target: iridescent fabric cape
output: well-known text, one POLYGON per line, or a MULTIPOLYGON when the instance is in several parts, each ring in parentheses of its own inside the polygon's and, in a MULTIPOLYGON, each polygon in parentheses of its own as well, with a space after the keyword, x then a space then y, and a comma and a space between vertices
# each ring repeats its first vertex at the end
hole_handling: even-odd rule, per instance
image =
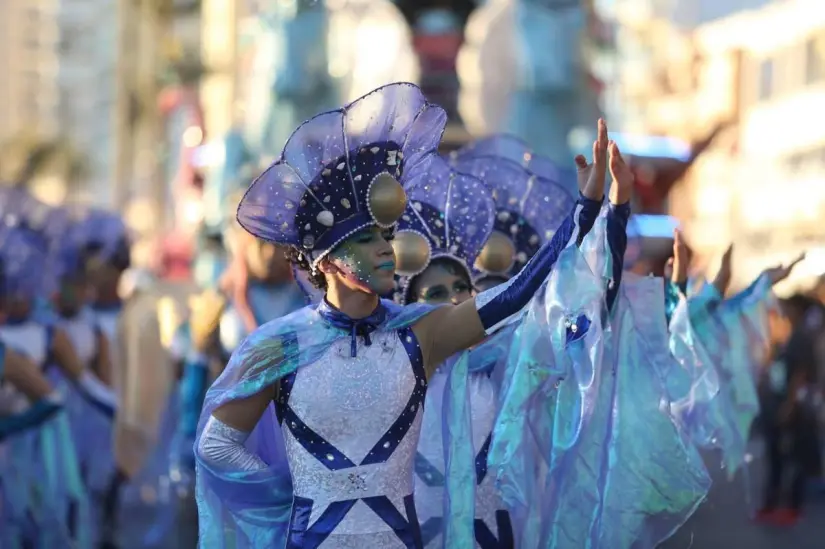
POLYGON ((685 322, 690 324, 698 340, 707 352, 708 359, 718 380, 718 396, 690 416, 685 417, 685 424, 696 444, 705 448, 716 448, 722 450, 722 464, 731 478, 744 462, 751 425, 759 410, 759 404, 756 384, 758 371, 768 344, 768 313, 774 302, 770 280, 762 275, 746 289, 725 301, 712 284, 705 283, 697 294, 690 296, 681 307, 685 322))
POLYGON ((708 492, 710 481, 701 458, 671 413, 664 380, 669 371, 683 367, 670 352, 664 308, 664 288, 661 279, 641 278, 625 273, 617 300, 609 315, 604 306, 605 291, 611 271, 607 249, 605 217, 601 216, 579 251, 573 248, 564 251, 551 277, 528 307, 511 343, 501 392, 502 406, 494 431, 488 466, 497 476, 499 488, 512 514, 519 549, 581 547, 595 549, 652 548, 671 535, 689 517, 708 492))

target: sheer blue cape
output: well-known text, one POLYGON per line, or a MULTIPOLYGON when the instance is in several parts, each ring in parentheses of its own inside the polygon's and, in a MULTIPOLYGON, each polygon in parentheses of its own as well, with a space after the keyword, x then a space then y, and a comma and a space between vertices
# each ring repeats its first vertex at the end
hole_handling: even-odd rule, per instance
MULTIPOLYGON (((275 413, 274 405, 270 404, 246 442, 246 447, 270 466, 266 469, 253 472, 215 470, 197 456, 196 471, 197 479, 196 494, 199 512, 200 547, 212 549, 230 548, 234 549, 284 546, 290 519, 293 498, 291 479, 279 425, 275 413)), ((350 333, 332 326, 322 319, 315 306, 308 306, 286 316, 263 325, 245 339, 232 356, 226 368, 207 393, 198 427, 196 448, 208 419, 214 410, 228 402, 250 397, 270 387, 287 375, 318 360, 334 341, 350 337, 350 333), (287 335, 300 333, 302 346, 283 345, 287 335)), ((381 300, 388 313, 380 330, 391 331, 411 326, 432 310, 431 306, 415 304, 402 307, 389 301, 381 300)))

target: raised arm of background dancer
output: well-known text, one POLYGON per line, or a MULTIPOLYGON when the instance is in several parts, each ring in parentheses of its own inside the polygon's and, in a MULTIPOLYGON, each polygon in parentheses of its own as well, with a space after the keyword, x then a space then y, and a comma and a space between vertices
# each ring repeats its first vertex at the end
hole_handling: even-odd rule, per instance
POLYGON ((3 361, 4 365, 2 379, 8 382, 27 397, 30 401, 34 402, 49 396, 53 391, 53 389, 37 365, 27 358, 6 347, 3 350, 3 361))
POLYGON ((669 259, 665 267, 666 305, 665 309, 667 317, 667 321, 669 326, 672 315, 679 303, 681 299, 687 297, 687 276, 689 261, 688 250, 680 231, 676 229, 673 234, 674 241, 673 248, 673 257, 669 259))
POLYGON ((726 293, 730 284, 732 276, 732 260, 733 244, 730 244, 722 257, 719 269, 712 282, 712 284, 723 298, 726 293))
POLYGON ((630 201, 634 180, 634 176, 624 160, 618 147, 615 143, 611 142, 609 146, 609 168, 612 178, 612 182, 610 190, 609 207, 606 222, 606 233, 611 256, 611 277, 606 294, 606 304, 608 312, 612 311, 613 305, 618 294, 623 272, 623 263, 627 245, 627 224, 630 214, 630 201))
POLYGON ((59 328, 55 328, 52 343, 51 349, 56 365, 64 372, 66 376, 78 389, 81 396, 102 411, 109 415, 113 415, 116 407, 116 398, 111 389, 102 383, 96 376, 86 369, 77 354, 67 334, 59 328))
POLYGON ((582 156, 576 158, 579 174, 580 196, 571 213, 562 223, 549 242, 540 249, 520 272, 506 283, 481 293, 473 299, 456 306, 440 307, 422 318, 413 328, 421 345, 427 371, 431 372, 447 358, 478 343, 505 323, 525 307, 550 273, 562 250, 570 244, 580 245, 587 233, 591 230, 600 210, 603 199, 608 146, 607 127, 603 120, 598 121, 598 140, 593 143, 593 163, 588 165, 582 156))
POLYGON ((92 367, 95 374, 101 382, 110 387, 112 386, 112 379, 111 356, 110 345, 108 339, 102 330, 98 330, 96 335, 97 343, 97 355, 94 360, 92 367))

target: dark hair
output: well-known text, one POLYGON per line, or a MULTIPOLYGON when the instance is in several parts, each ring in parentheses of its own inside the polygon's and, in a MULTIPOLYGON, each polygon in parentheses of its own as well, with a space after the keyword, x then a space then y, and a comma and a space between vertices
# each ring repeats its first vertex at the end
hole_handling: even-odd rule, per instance
MULTIPOLYGON (((130 253, 130 248, 128 240, 125 237, 118 240, 112 254, 108 259, 107 263, 116 269, 122 272, 127 270, 131 266, 130 253)), ((85 246, 83 252, 84 264, 102 251, 104 246, 102 242, 91 242, 85 246)))
POLYGON ((291 245, 285 247, 285 257, 294 267, 307 273, 307 277, 312 284, 319 290, 327 290, 327 285, 326 278, 322 272, 318 271, 313 272, 308 258, 300 249, 291 245))
MULTIPOLYGON (((447 256, 443 256, 435 258, 431 261, 427 268, 428 269, 433 266, 439 266, 452 275, 462 277, 469 287, 472 287, 472 281, 466 268, 455 259, 447 256)), ((417 296, 419 292, 418 283, 421 273, 410 278, 404 298, 404 303, 410 303, 418 300, 413 297, 417 296)))

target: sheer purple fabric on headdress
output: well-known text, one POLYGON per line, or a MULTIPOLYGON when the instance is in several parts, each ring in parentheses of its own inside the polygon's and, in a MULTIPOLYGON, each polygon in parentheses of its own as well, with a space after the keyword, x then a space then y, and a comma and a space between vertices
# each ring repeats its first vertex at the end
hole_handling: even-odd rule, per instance
MULTIPOLYGON (((573 208, 576 199, 565 188, 553 181, 537 175, 508 159, 492 156, 474 156, 468 154, 456 160, 454 164, 456 170, 471 174, 481 179, 492 188, 502 228, 497 221, 496 229, 503 230, 508 220, 501 214, 502 210, 520 215, 537 234, 542 242, 549 240, 556 229, 573 208)), ((513 234, 518 230, 506 225, 505 234, 513 234)), ((511 222, 519 222, 516 218, 511 222)))
POLYGON ((548 158, 535 154, 529 144, 517 137, 507 134, 497 134, 473 141, 454 153, 451 158, 459 160, 465 157, 492 156, 502 157, 515 162, 537 175, 556 182, 562 182, 569 171, 561 169, 548 158))
POLYGON ((400 147, 404 167, 397 179, 407 188, 407 175, 424 168, 435 155, 446 121, 446 113, 439 107, 428 103, 417 86, 405 83, 384 86, 340 109, 321 114, 304 123, 289 138, 279 159, 253 182, 238 207, 238 221, 248 232, 266 240, 313 249, 315 237, 308 242, 304 226, 295 220, 303 208, 319 207, 336 211, 335 226, 345 218, 365 213, 366 207, 363 198, 366 182, 355 173, 363 167, 354 162, 367 144, 390 143, 400 147), (347 182, 351 189, 327 189, 324 185, 330 170, 345 170, 349 175, 347 182))
POLYGON ((118 213, 100 209, 90 209, 79 213, 80 219, 76 228, 76 236, 83 247, 89 247, 93 248, 96 256, 104 261, 112 258, 123 244, 129 240, 129 234, 126 226, 122 218, 118 213))
POLYGON ((421 233, 430 240, 434 257, 442 255, 454 256, 471 266, 487 240, 493 227, 495 204, 489 187, 476 177, 455 171, 443 157, 436 157, 426 169, 418 171, 411 177, 407 208, 398 225, 398 231, 413 230, 421 233))

